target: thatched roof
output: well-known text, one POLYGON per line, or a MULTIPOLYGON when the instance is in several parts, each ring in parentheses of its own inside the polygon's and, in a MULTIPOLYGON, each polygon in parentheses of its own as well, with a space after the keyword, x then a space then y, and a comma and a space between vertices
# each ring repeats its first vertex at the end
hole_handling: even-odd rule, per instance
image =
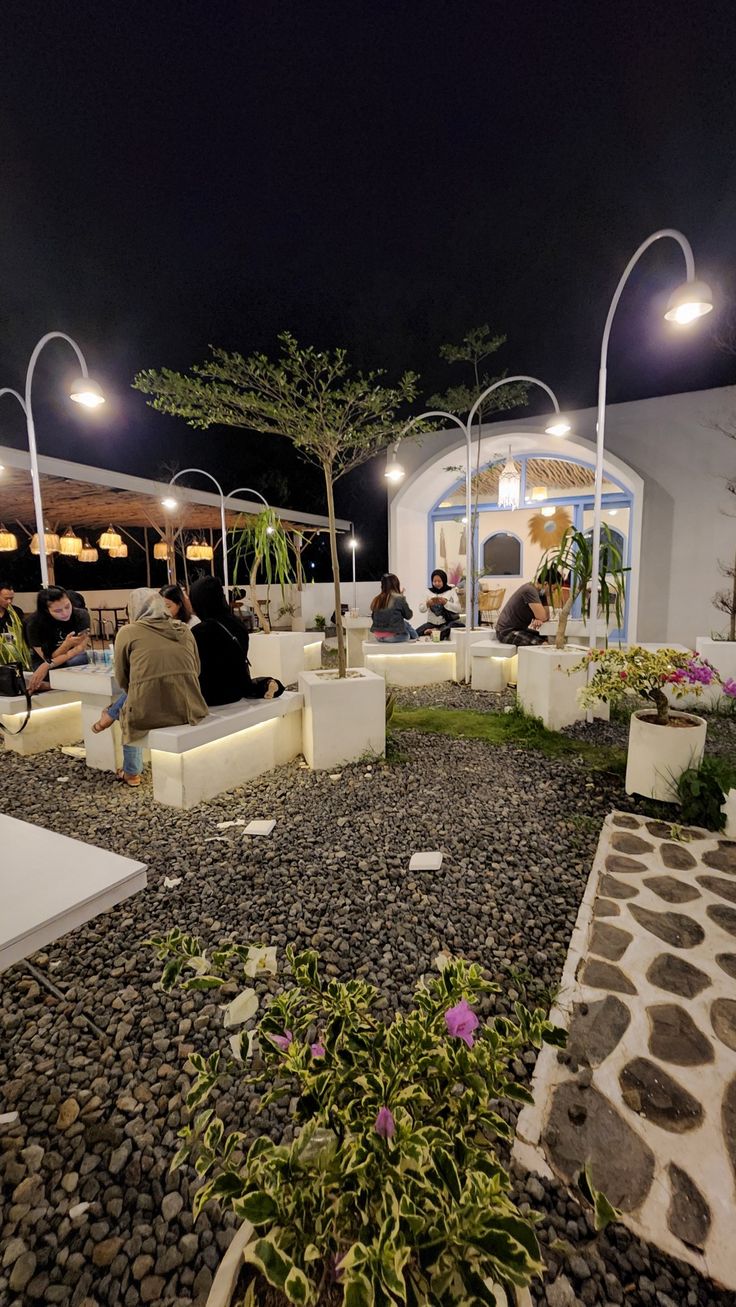
MULTIPOLYGON (((546 486, 550 499, 560 495, 573 495, 593 489, 593 469, 561 458, 531 458, 527 460, 526 482, 528 495, 534 486, 546 486)), ((492 467, 484 469, 472 478, 473 494, 478 486, 481 500, 486 499, 492 501, 497 497, 499 479, 505 458, 492 467)), ((463 503, 465 498, 464 486, 443 500, 444 504, 463 503)), ((617 489, 610 483, 604 482, 604 492, 617 489)))

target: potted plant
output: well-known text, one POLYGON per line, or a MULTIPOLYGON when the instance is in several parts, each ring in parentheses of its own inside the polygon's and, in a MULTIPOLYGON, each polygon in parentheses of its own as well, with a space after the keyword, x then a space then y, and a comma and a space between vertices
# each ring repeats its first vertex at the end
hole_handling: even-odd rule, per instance
POLYGON ((237 584, 239 570, 247 570, 250 603, 259 620, 262 630, 251 634, 249 644, 249 660, 253 676, 276 676, 285 685, 295 685, 301 672, 321 665, 321 642, 303 632, 273 631, 270 614, 270 586, 278 585, 283 599, 279 614, 293 610, 293 606, 286 604, 285 592, 293 577, 287 534, 277 513, 272 508, 266 508, 255 517, 244 519, 235 541, 235 558, 234 579, 237 584), (265 604, 259 600, 257 589, 259 575, 263 575, 267 588, 267 598, 265 604))
MULTIPOLYGON (((498 990, 477 965, 439 955, 439 975, 420 981, 410 1011, 396 1013, 390 1022, 376 1007, 378 992, 364 980, 323 980, 315 952, 287 950, 291 982, 273 995, 256 1023, 260 997, 252 983, 228 1002, 223 1014, 229 1037, 228 1055, 190 1056, 197 1075, 187 1099, 194 1120, 179 1133, 183 1141, 172 1165, 193 1161, 202 1183, 194 1198, 194 1217, 213 1199, 232 1210, 244 1224, 239 1241, 245 1266, 253 1269, 243 1300, 252 1307, 269 1291, 269 1302, 346 1305, 503 1302, 499 1288, 515 1298, 543 1268, 532 1216, 522 1216, 510 1198, 510 1179, 498 1156, 497 1142, 510 1140, 512 1130, 498 1110, 504 1099, 528 1104, 531 1093, 514 1079, 512 1064, 527 1048, 564 1044, 566 1036, 541 1013, 515 1004, 515 1018, 478 1016, 487 995, 498 990), (244 1120, 230 1133, 208 1103, 222 1076, 242 1076, 244 1120), (263 1110, 278 1098, 290 1103, 290 1122, 280 1142, 267 1132, 253 1137, 254 1114, 247 1105, 256 1090, 263 1110)), ((151 941, 163 963, 162 988, 217 989, 232 975, 252 979, 276 969, 275 950, 227 944, 206 957, 198 940, 175 930, 151 941)), ((243 1265, 236 1262, 225 1286, 215 1280, 219 1303, 228 1303, 243 1265)))
POLYGON ((670 649, 648 650, 635 647, 627 650, 615 648, 590 650, 575 670, 586 671, 589 678, 579 693, 583 707, 601 699, 609 704, 620 704, 635 698, 648 700, 650 706, 631 715, 626 777, 626 791, 670 803, 678 803, 678 781, 684 771, 699 767, 703 756, 707 726, 704 719, 689 713, 672 711, 669 698, 683 699, 691 695, 699 696, 719 678, 715 669, 697 654, 670 649))
POLYGON ((406 423, 399 411, 416 397, 416 375, 406 372, 394 387, 381 384, 381 372, 353 373, 343 348, 327 352, 301 346, 288 331, 280 334, 281 356, 275 361, 260 353, 247 358, 216 348, 210 361, 194 368, 189 376, 169 371, 139 373, 134 382, 135 388, 154 396, 153 408, 185 418, 194 427, 207 428, 218 423, 247 429, 251 440, 256 432, 288 439, 305 460, 319 467, 323 475, 327 505, 335 605, 338 669, 303 671, 299 684, 304 696, 304 753, 310 766, 327 768, 358 759, 368 752, 384 754, 384 680, 364 668, 348 671, 341 602, 334 491, 338 480, 397 441, 406 423))
MULTIPOLYGON (((580 598, 583 626, 589 617, 592 587, 592 544, 585 534, 571 527, 564 532, 558 545, 545 553, 535 574, 535 582, 547 592, 551 609, 558 619, 554 643, 520 648, 517 678, 517 696, 524 711, 541 719, 548 728, 559 731, 584 717, 577 694, 585 682, 585 669, 575 668, 580 660, 580 647, 567 648, 567 627, 573 605, 580 598)), ((598 585, 598 602, 608 631, 612 613, 619 627, 623 625, 628 567, 624 566, 621 554, 608 528, 603 526, 598 585)), ((607 717, 609 711, 599 703, 594 706, 595 715, 607 717)))

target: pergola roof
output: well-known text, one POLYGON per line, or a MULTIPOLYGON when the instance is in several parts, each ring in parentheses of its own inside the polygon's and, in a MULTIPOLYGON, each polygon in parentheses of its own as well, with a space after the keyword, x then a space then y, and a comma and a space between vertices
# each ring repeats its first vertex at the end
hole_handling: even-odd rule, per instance
MULTIPOLYGON (((573 495, 593 489, 594 479, 593 469, 560 456, 559 458, 532 457, 527 458, 527 487, 542 485, 547 487, 551 497, 573 495)), ((473 494, 478 489, 481 496, 492 500, 497 496, 499 479, 503 468, 503 459, 472 477, 473 494)), ((465 504, 465 486, 460 486, 443 503, 465 504)), ((615 488, 610 482, 604 482, 604 493, 615 488)))
MULTIPOLYGON (((106 527, 110 523, 124 527, 164 527, 167 521, 185 529, 220 528, 220 500, 218 494, 191 488, 180 481, 173 485, 48 457, 39 456, 41 489, 46 525, 62 529, 68 525, 93 529, 106 527), (171 512, 163 508, 161 500, 168 495, 178 500, 178 508, 171 512)), ((35 521, 29 454, 0 445, 0 522, 32 525, 35 521)), ((328 517, 272 506, 286 528, 327 531, 328 517)), ((235 498, 229 500, 226 514, 228 525, 233 525, 242 515, 257 515, 264 508, 260 501, 235 498)), ((338 531, 350 530, 350 522, 338 519, 338 531)))

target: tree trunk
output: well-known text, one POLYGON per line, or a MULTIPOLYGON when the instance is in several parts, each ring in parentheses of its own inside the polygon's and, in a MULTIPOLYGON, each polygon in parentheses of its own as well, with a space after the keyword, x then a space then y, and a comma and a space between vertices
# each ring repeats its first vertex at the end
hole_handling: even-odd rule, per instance
POLYGON ((328 465, 323 463, 328 511, 331 563, 333 575, 335 602, 335 620, 337 639, 338 665, 338 676, 345 679, 347 671, 347 663, 344 631, 341 610, 341 596, 334 498, 334 489, 332 479, 332 468, 328 465))
POLYGON ((256 587, 257 583, 257 577, 261 559, 257 554, 250 572, 250 594, 252 607, 257 615, 263 632, 267 634, 271 632, 271 628, 269 616, 263 611, 258 600, 256 587))
POLYGON ((144 528, 144 539, 146 566, 146 585, 148 589, 152 588, 151 583, 151 564, 149 538, 147 525, 144 528))
POLYGON ((564 649, 566 644, 566 631, 568 619, 573 603, 573 595, 572 589, 559 614, 557 631, 555 639, 555 647, 559 650, 564 649))
POLYGON ((655 704, 657 721, 659 724, 666 725, 669 721, 669 713, 670 707, 669 702, 664 692, 659 689, 653 689, 649 696, 655 704))

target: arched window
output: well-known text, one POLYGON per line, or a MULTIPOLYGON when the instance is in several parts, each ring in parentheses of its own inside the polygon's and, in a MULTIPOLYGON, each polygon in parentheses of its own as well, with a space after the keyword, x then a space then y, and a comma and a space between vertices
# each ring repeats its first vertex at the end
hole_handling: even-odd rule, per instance
POLYGON ((522 572, 522 548, 520 539, 514 535, 504 532, 497 532, 486 539, 483 546, 483 571, 485 575, 500 576, 520 576, 522 572))

